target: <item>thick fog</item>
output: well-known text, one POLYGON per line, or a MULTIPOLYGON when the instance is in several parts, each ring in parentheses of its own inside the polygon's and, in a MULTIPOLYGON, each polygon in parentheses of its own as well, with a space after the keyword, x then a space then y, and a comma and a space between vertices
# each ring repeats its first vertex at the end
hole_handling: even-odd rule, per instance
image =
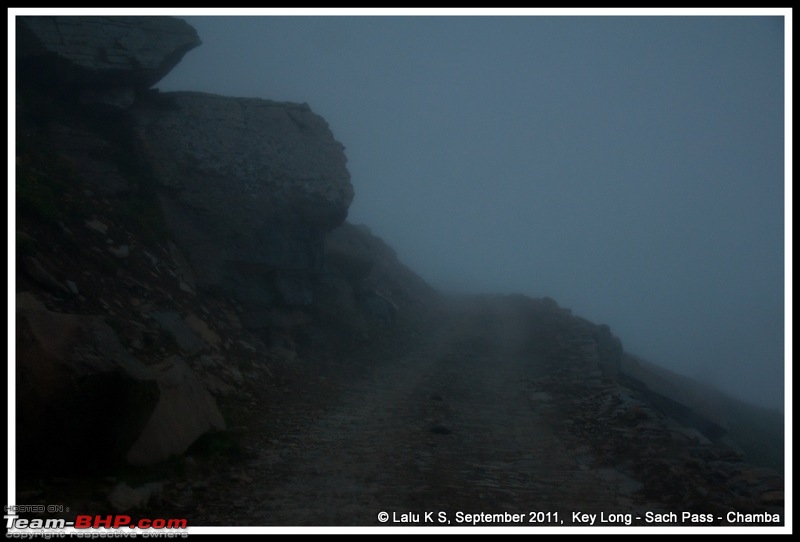
POLYGON ((345 146, 355 194, 348 220, 366 224, 396 250, 400 259, 438 289, 451 291, 520 293, 551 297, 581 317, 609 325, 629 352, 762 405, 784 408, 784 30, 782 17, 749 16, 677 17, 245 17, 185 17, 204 40, 157 86, 162 90, 189 90, 308 103, 345 146))

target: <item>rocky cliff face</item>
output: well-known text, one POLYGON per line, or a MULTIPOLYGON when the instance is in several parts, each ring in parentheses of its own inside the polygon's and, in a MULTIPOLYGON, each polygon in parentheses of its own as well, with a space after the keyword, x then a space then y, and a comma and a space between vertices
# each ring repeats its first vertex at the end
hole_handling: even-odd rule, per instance
MULTIPOLYGON (((19 300, 17 304, 19 409, 24 429, 19 436, 21 466, 49 463, 55 470, 80 463, 101 469, 124 462, 150 465, 186 451, 202 434, 227 427, 216 402, 245 380, 262 375, 272 361, 296 359, 303 337, 313 337, 320 349, 335 341, 318 314, 315 296, 324 296, 326 233, 343 222, 353 194, 344 153, 325 122, 305 105, 190 93, 161 94, 149 89, 201 41, 192 27, 170 17, 21 17, 17 19, 17 239, 19 300), (74 438, 58 453, 44 444, 53 432, 74 438)), ((330 309, 337 314, 353 308, 365 333, 372 318, 350 292, 330 309)))

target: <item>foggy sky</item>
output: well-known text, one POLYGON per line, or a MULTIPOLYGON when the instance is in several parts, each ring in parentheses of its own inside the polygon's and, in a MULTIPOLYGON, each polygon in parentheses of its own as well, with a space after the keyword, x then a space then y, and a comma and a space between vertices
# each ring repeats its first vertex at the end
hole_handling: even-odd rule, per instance
POLYGON ((627 351, 760 404, 782 408, 784 359, 784 33, 782 17, 246 17, 185 17, 204 41, 156 86, 162 90, 188 90, 307 103, 328 122, 336 138, 344 144, 356 195, 348 220, 366 224, 396 250, 401 260, 441 290, 520 293, 551 297, 580 316, 610 326, 627 351))

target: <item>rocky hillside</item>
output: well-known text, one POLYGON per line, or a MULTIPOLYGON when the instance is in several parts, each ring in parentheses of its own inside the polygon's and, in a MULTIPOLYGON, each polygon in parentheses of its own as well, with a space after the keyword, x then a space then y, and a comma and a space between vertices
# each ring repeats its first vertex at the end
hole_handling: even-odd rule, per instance
MULTIPOLYGON (((177 19, 155 17, 17 17, 16 160, 16 368, 18 485, 29 501, 70 498, 122 510, 145 505, 155 487, 137 492, 126 485, 163 469, 183 473, 201 457, 225 463, 247 446, 265 445, 261 425, 277 428, 282 404, 303 405, 303 398, 313 397, 315 408, 334 403, 348 379, 369 370, 369 359, 392 359, 421 343, 447 301, 398 260, 394 251, 363 226, 345 221, 353 193, 344 150, 325 121, 304 104, 226 97, 192 92, 162 93, 152 87, 201 41, 192 27, 177 19), (69 495, 53 480, 71 479, 69 495)), ((602 407, 638 425, 641 406, 675 422, 680 438, 717 450, 710 461, 729 461, 727 477, 760 441, 771 450, 782 449, 782 434, 764 437, 748 424, 748 442, 735 443, 730 422, 708 415, 677 392, 659 386, 653 369, 633 364, 610 329, 571 314, 549 298, 534 300, 520 296, 502 300, 505 322, 510 306, 517 344, 530 359, 557 359, 599 385, 578 403, 582 417, 613 388, 602 407)), ((753 477, 758 506, 782 507, 782 489, 772 471, 753 477)), ((477 335, 456 342, 479 353, 484 346, 477 335)), ((758 458, 776 469, 783 461, 776 452, 758 458)), ((172 502, 196 502, 179 491, 172 502)), ((487 315, 496 304, 487 300, 487 315)))
POLYGON ((200 41, 192 28, 177 19, 140 17, 23 17, 18 19, 17 157, 18 379, 22 431, 19 438, 21 464, 82 465, 92 470, 121 462, 153 464, 185 451, 202 433, 227 427, 215 399, 240 389, 243 382, 273 372, 275 363, 295 361, 298 356, 327 356, 368 340, 372 334, 395 321, 397 311, 431 296, 430 288, 399 264, 393 253, 365 228, 343 223, 353 194, 343 150, 325 122, 305 105, 191 93, 160 93, 149 89, 200 41), (55 433, 61 436, 87 434, 87 438, 71 438, 54 459, 45 443, 55 433))

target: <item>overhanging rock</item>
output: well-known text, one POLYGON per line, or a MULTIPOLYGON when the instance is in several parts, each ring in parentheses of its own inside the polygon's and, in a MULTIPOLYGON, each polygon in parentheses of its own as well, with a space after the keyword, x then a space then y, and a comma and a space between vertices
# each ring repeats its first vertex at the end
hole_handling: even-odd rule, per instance
POLYGON ((233 98, 193 92, 158 94, 133 109, 137 144, 144 160, 151 166, 160 189, 162 209, 168 227, 195 270, 199 288, 221 290, 250 305, 300 305, 311 303, 311 280, 323 265, 325 232, 344 221, 353 193, 342 145, 335 140, 326 122, 306 105, 257 99, 233 98))
POLYGON ((124 100, 125 89, 147 89, 162 79, 183 57, 187 52, 201 44, 196 30, 184 21, 171 17, 144 16, 25 16, 16 18, 17 42, 16 56, 21 73, 26 79, 37 80, 44 85, 56 85, 69 88, 91 89, 96 92, 103 89, 117 89, 110 94, 124 100))

